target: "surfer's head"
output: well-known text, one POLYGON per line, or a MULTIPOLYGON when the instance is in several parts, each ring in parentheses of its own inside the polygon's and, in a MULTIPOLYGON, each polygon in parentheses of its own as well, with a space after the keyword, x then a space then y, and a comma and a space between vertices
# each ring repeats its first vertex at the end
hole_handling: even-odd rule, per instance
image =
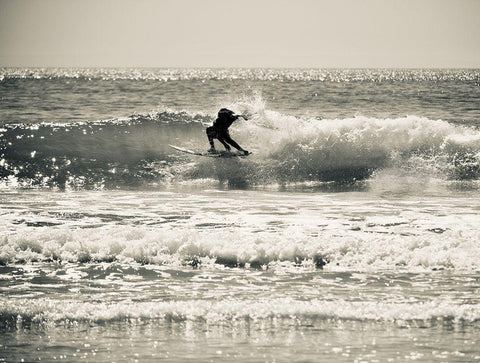
POLYGON ((233 116, 234 112, 228 109, 224 108, 223 108, 219 110, 218 115, 219 118, 227 118, 233 116))

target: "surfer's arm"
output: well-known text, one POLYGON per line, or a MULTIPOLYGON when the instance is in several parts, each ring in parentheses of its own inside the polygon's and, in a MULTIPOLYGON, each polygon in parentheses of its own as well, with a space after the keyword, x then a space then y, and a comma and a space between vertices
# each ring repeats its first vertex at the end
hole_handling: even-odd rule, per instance
POLYGON ((236 119, 240 118, 240 117, 244 119, 244 120, 248 120, 248 117, 244 115, 235 115, 236 119))

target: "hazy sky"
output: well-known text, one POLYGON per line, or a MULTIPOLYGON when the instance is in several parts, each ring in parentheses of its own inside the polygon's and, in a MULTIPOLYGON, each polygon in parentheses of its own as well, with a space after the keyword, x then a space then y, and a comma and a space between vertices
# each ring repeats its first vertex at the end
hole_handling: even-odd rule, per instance
POLYGON ((0 0, 0 66, 72 66, 191 67, 480 67, 480 0, 155 0, 0 0))

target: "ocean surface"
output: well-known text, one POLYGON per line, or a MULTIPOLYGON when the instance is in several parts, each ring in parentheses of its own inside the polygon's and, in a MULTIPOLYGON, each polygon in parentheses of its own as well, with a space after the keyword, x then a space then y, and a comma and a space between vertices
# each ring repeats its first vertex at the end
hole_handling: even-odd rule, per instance
POLYGON ((480 70, 268 69, 32 69, 0 68, 0 361, 111 361, 374 362, 471 362, 480 360, 480 70), (231 136, 253 155, 245 158, 208 158, 180 153, 167 145, 171 144, 202 152, 209 148, 205 132, 222 106, 249 116, 249 121, 237 120, 230 129, 231 136))

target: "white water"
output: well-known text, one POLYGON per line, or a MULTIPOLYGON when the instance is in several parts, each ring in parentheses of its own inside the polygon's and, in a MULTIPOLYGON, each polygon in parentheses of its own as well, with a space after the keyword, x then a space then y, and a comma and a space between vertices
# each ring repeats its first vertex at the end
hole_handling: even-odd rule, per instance
POLYGON ((404 269, 411 271, 445 268, 457 271, 474 271, 480 268, 479 232, 477 227, 480 205, 476 199, 470 199, 474 192, 440 197, 379 197, 374 193, 357 192, 339 193, 283 193, 264 191, 207 191, 194 192, 77 192, 61 193, 38 191, 4 194, 0 258, 3 263, 55 260, 64 262, 117 261, 124 263, 131 261, 163 265, 183 265, 195 260, 214 261, 219 258, 229 265, 250 263, 258 266, 285 261, 312 266, 321 258, 329 262, 324 269, 343 269, 359 271, 378 269, 404 269))

